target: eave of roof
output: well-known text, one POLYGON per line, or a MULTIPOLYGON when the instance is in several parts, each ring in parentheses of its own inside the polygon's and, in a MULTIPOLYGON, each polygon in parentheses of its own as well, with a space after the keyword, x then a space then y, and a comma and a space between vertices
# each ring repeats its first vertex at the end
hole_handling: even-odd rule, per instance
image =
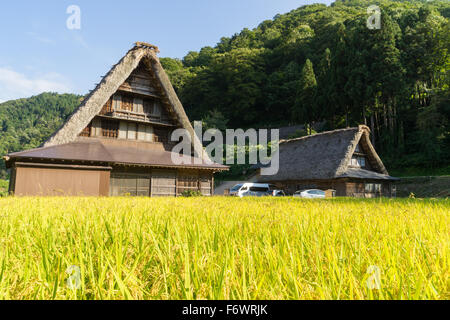
POLYGON ((384 180, 397 181, 401 179, 397 178, 388 175, 375 172, 359 168, 348 168, 346 172, 335 177, 338 178, 346 178, 365 179, 384 180))
POLYGON ((172 159, 172 152, 161 149, 154 149, 154 150, 135 147, 115 146, 103 143, 98 139, 93 141, 73 142, 54 146, 44 147, 10 154, 6 157, 8 162, 22 159, 26 159, 38 161, 77 161, 103 163, 109 163, 119 165, 136 165, 158 167, 190 168, 207 169, 211 169, 220 171, 225 170, 229 170, 227 166, 215 163, 210 161, 192 157, 184 157, 185 162, 181 164, 174 163, 172 159))

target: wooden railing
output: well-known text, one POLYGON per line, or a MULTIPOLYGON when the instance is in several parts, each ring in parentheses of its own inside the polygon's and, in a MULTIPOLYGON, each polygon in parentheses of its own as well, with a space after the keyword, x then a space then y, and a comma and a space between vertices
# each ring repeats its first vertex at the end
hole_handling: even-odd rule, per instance
POLYGON ((101 113, 103 114, 102 115, 111 117, 119 119, 130 120, 147 122, 152 123, 159 123, 167 125, 171 125, 171 123, 160 117, 154 116, 144 113, 140 113, 132 111, 124 110, 111 110, 113 111, 101 113))

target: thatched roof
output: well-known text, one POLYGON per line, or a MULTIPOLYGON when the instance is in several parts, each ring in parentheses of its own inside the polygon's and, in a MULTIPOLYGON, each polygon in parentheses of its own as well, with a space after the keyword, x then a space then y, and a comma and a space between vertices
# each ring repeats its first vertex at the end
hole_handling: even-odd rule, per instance
MULTIPOLYGON (((184 128, 189 131, 198 147, 202 145, 195 134, 183 107, 174 90, 169 79, 156 55, 159 51, 157 47, 146 43, 137 42, 135 46, 104 76, 102 80, 73 113, 69 118, 42 146, 46 147, 69 143, 75 141, 80 133, 101 110, 107 101, 118 89, 138 66, 141 61, 144 61, 153 75, 156 79, 161 90, 163 101, 169 106, 169 112, 173 113, 177 119, 180 127, 184 128)), ((203 153, 203 159, 209 159, 205 151, 203 153)), ((204 150, 200 148, 194 147, 195 150, 204 150)))
POLYGON ((364 126, 349 128, 325 132, 313 135, 289 140, 284 140, 280 141, 279 150, 279 170, 277 174, 270 176, 260 176, 258 180, 262 182, 292 180, 315 180, 341 178, 345 177, 375 179, 395 179, 388 175, 387 171, 372 145, 369 137, 370 131, 368 127, 364 126), (361 169, 349 168, 349 162, 359 142, 360 143, 373 171, 361 169))

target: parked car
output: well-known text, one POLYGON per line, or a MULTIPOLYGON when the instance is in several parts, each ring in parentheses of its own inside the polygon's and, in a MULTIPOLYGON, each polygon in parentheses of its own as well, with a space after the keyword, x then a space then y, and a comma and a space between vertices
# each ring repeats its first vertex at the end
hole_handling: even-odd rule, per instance
POLYGON ((229 192, 229 195, 232 196, 237 196, 237 194, 240 189, 243 185, 244 184, 237 184, 231 188, 229 192))
POLYGON ((234 186, 234 187, 230 189, 230 195, 235 196, 243 197, 248 196, 267 196, 271 195, 273 190, 276 189, 274 185, 267 184, 253 183, 245 183, 241 184, 238 184, 234 186))
POLYGON ((307 189, 309 190, 297 191, 294 193, 294 197, 309 198, 326 198, 325 191, 324 191, 317 189, 307 189))
POLYGON ((286 195, 283 190, 272 190, 272 194, 271 195, 275 197, 286 196, 286 195))

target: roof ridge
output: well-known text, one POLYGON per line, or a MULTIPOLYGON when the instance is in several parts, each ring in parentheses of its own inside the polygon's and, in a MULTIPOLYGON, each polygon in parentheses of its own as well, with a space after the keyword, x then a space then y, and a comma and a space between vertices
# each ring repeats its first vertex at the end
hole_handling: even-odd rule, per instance
POLYGON ((134 47, 133 49, 137 47, 145 48, 153 50, 157 53, 161 53, 160 52, 159 48, 155 45, 145 42, 136 42, 134 47))
POLYGON ((333 134, 340 132, 356 130, 361 130, 361 126, 356 127, 344 128, 343 128, 327 131, 322 132, 311 135, 309 135, 301 137, 289 139, 286 139, 280 140, 280 144, 283 143, 296 142, 294 141, 306 140, 309 138, 326 135, 333 134))

